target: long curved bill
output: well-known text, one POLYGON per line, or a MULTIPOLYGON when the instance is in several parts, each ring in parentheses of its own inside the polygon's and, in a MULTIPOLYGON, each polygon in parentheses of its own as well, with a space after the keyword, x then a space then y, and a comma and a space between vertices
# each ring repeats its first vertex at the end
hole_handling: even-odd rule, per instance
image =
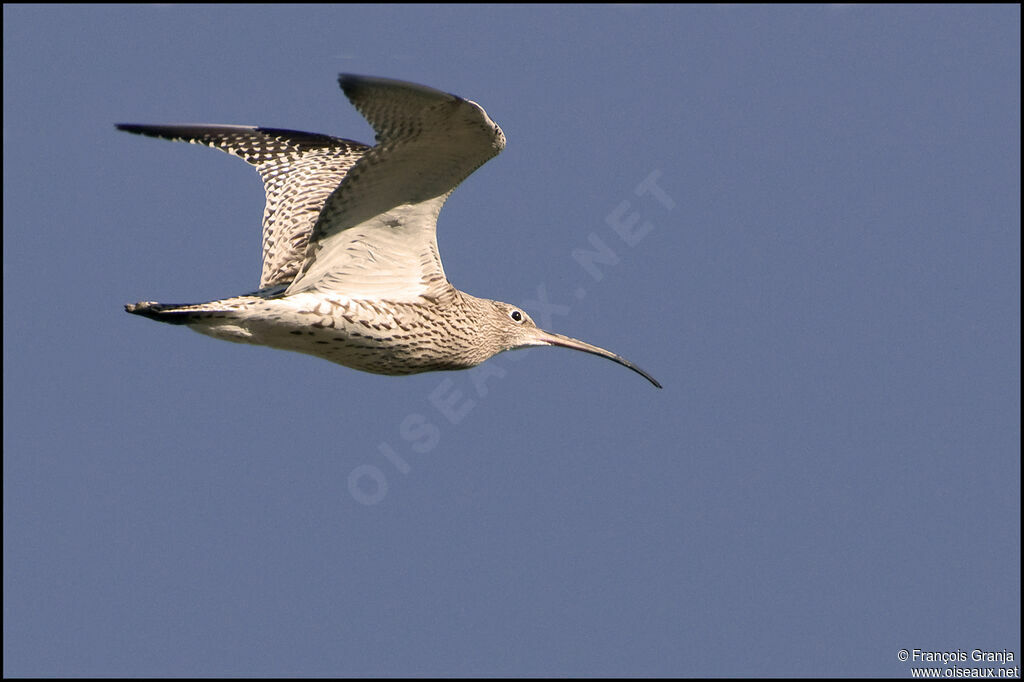
POLYGON ((618 355, 601 348, 570 337, 545 331, 538 329, 537 340, 542 344, 563 347, 581 351, 603 357, 611 360, 630 369, 644 377, 656 387, 660 389, 662 385, 649 374, 633 363, 618 355))

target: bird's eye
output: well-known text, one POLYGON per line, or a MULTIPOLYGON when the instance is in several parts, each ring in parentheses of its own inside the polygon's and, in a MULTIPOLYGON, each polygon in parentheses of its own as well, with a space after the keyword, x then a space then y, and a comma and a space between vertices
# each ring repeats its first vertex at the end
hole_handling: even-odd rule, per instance
POLYGON ((516 310, 512 310, 509 314, 510 318, 516 323, 520 323, 524 320, 524 316, 520 311, 516 310))

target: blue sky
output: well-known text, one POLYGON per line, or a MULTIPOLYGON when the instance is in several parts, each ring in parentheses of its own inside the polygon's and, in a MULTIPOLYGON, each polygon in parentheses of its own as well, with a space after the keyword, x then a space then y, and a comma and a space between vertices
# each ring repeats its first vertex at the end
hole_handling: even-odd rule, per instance
POLYGON ((898 651, 1010 650, 1020 659, 1020 7, 696 7, 4 6, 4 675, 904 675, 898 651), (464 292, 523 305, 545 327, 609 348, 653 373, 665 390, 606 360, 554 348, 502 354, 472 372, 381 378, 297 354, 225 343, 123 313, 124 302, 202 301, 250 290, 258 283, 262 189, 256 173, 235 158, 206 149, 119 133, 116 121, 262 124, 372 141, 372 132, 336 86, 339 71, 412 80, 478 101, 507 134, 508 148, 459 187, 440 216, 439 243, 449 279, 464 292), (578 256, 599 244, 615 256, 585 267, 578 256))

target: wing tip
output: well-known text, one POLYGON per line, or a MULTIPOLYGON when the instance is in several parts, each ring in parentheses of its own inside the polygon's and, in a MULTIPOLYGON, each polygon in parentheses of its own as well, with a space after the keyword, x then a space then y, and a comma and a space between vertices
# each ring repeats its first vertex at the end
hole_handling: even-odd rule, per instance
POLYGON ((339 73, 338 82, 340 87, 350 100, 354 96, 358 96, 360 91, 366 88, 391 88, 397 90, 403 90, 432 98, 442 98, 452 100, 463 100, 458 95, 410 81, 388 78, 348 73, 339 73))
POLYGON ((347 97, 351 98, 359 89, 386 79, 349 73, 340 73, 337 78, 339 86, 347 97))
POLYGON ((342 90, 344 91, 353 86, 359 81, 361 77, 357 75, 349 73, 339 73, 337 81, 342 90))

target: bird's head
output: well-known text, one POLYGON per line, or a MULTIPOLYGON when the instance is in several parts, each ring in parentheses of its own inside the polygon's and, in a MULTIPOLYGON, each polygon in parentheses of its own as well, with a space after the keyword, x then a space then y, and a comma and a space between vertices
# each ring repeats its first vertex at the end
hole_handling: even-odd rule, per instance
POLYGON ((485 301, 484 312, 487 319, 484 326, 489 330, 487 335, 492 341, 493 350, 488 357, 499 352, 538 346, 557 346, 577 350, 607 358, 640 374, 655 386, 661 389, 662 385, 649 374, 631 362, 612 352, 576 339, 540 329, 531 318, 522 309, 512 305, 497 301, 478 299, 485 301))

